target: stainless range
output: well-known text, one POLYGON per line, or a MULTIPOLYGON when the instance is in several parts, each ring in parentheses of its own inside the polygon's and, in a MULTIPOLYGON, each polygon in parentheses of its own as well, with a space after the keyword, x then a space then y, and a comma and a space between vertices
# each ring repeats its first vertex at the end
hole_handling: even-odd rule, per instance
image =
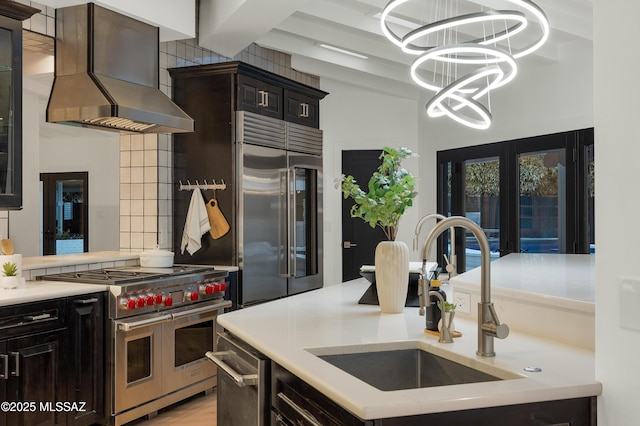
POLYGON ((200 265, 176 265, 171 268, 119 267, 42 276, 41 279, 109 285, 110 294, 108 300, 109 324, 107 328, 107 350, 106 354, 108 378, 106 382, 107 408, 113 425, 118 426, 145 415, 154 414, 161 408, 203 391, 208 391, 216 386, 216 367, 204 357, 206 352, 215 350, 216 319, 218 314, 231 306, 231 301, 224 300, 227 272, 200 265))

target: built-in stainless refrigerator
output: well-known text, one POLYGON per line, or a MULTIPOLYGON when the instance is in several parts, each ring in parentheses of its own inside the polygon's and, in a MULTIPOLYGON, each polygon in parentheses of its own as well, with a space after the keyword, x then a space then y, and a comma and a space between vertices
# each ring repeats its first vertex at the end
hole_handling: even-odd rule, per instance
POLYGON ((322 287, 322 133, 320 129, 311 128, 242 111, 237 113, 236 149, 237 169, 237 207, 238 265, 241 271, 241 278, 238 290, 238 306, 242 307, 322 287))

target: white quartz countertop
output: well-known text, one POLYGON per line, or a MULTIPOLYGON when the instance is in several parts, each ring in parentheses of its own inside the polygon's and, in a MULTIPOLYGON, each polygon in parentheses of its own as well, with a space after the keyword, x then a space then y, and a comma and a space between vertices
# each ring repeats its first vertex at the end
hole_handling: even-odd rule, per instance
POLYGON ((23 287, 12 289, 4 289, 0 288, 0 306, 6 306, 23 303, 87 294, 106 291, 108 286, 92 284, 84 284, 60 282, 48 281, 27 281, 23 287))
MULTIPOLYGON (((531 302, 548 303, 567 308, 594 312, 595 290, 595 256, 583 254, 526 254, 512 253, 491 262, 491 291, 497 295, 515 298, 524 298, 531 302)), ((479 289, 481 278, 480 268, 476 268, 452 278, 450 281, 454 288, 467 288, 471 286, 479 289)))
POLYGON ((496 357, 481 357, 476 355, 477 338, 475 321, 456 320, 456 329, 462 332, 462 337, 454 339, 453 344, 440 344, 436 336, 424 334, 424 317, 419 317, 417 308, 406 308, 402 314, 381 314, 378 306, 356 303, 370 284, 363 278, 336 285, 221 315, 218 320, 220 325, 311 385, 360 418, 367 420, 381 418, 402 416, 599 395, 603 388, 594 378, 594 352, 519 333, 513 332, 504 340, 495 339, 496 357), (337 352, 323 348, 355 345, 365 348, 370 345, 389 344, 398 348, 406 346, 407 342, 422 345, 441 356, 466 360, 473 365, 489 370, 495 368, 515 374, 520 378, 489 382, 393 391, 382 391, 359 380, 324 361, 312 353, 337 352), (524 372, 524 367, 537 366, 543 370, 537 373, 524 372))

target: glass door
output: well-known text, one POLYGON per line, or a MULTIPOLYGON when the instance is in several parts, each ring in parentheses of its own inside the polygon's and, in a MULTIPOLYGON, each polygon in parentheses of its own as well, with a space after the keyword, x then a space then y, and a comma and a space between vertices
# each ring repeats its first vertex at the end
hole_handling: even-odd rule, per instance
POLYGON ((316 274, 317 272, 317 259, 316 248, 317 244, 316 205, 316 201, 317 193, 316 189, 317 173, 315 169, 295 168, 293 170, 295 190, 293 195, 293 215, 294 219, 293 252, 294 266, 293 271, 294 277, 298 278, 316 274))
POLYGON ((88 252, 88 172, 77 172, 75 173, 41 173, 41 179, 43 186, 43 240, 42 244, 43 250, 43 255, 55 255, 88 252))
POLYGON ((566 166, 565 149, 552 149, 518 154, 518 166, 519 194, 518 199, 519 223, 519 244, 520 252, 535 253, 567 253, 567 239, 564 225, 567 219, 567 173, 566 166))
MULTIPOLYGON (((500 163, 499 156, 464 161, 464 201, 463 210, 464 216, 473 221, 484 230, 489 242, 492 260, 499 257, 500 247, 500 163)), ((465 256, 464 271, 480 266, 481 256, 479 245, 476 239, 470 231, 466 231, 463 243, 465 256)))

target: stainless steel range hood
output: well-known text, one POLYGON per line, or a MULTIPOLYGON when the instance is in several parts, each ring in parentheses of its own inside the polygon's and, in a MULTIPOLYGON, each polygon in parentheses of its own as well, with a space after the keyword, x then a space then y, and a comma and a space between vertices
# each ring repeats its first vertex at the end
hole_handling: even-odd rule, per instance
POLYGON ((159 68, 158 55, 159 32, 158 28, 93 4, 88 4, 56 9, 55 72, 55 77, 47 109, 47 122, 57 123, 130 133, 167 133, 190 132, 194 131, 194 121, 158 89, 159 68))

